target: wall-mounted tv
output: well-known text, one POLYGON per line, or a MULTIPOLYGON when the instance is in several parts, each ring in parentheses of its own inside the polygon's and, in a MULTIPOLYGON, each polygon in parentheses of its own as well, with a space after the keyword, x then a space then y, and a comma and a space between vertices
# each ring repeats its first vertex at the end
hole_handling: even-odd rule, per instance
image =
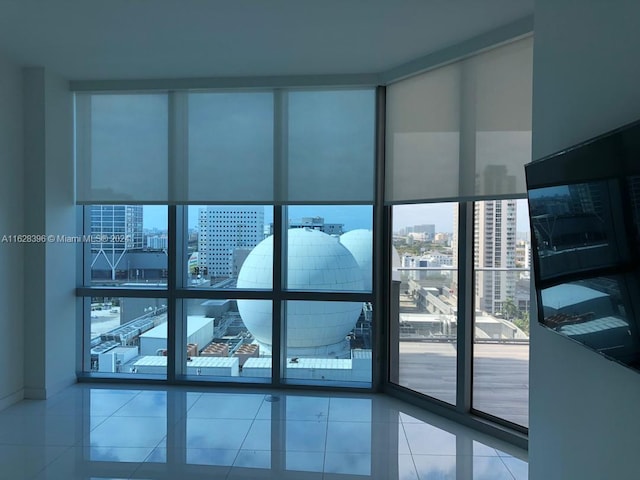
POLYGON ((524 168, 526 172, 539 323, 552 330, 622 364, 640 371, 640 122, 636 122, 531 163, 524 168))

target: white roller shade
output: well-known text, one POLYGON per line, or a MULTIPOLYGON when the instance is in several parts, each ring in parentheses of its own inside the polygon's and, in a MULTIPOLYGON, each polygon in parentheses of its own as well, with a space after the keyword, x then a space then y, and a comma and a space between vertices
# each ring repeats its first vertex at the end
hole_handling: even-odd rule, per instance
POLYGON ((532 38, 527 38, 393 84, 387 90, 385 202, 392 203, 490 198, 500 196, 517 196, 525 193, 524 172, 523 166, 530 161, 531 143, 532 45, 532 38))
POLYGON ((274 112, 273 93, 189 93, 188 106, 188 176, 187 191, 181 200, 185 203, 272 203, 274 196, 274 112))
POLYGON ((301 91, 289 92, 287 100, 287 112, 288 124, 286 197, 288 202, 297 203, 311 202, 332 203, 372 203, 374 199, 375 91, 338 90, 334 91, 301 91))
POLYGON ((152 94, 78 94, 76 124, 77 152, 77 204, 187 204, 372 203, 374 198, 374 153, 375 93, 373 89, 360 90, 333 90, 191 92, 152 94))
POLYGON ((77 96, 77 202, 82 204, 101 203, 147 203, 162 202, 168 200, 168 105, 167 96, 162 94, 119 94, 115 95, 83 94, 77 96))
POLYGON ((438 198, 456 196, 459 178, 460 136, 460 65, 452 65, 435 70, 428 74, 416 76, 393 85, 387 89, 387 120, 385 192, 386 199, 395 202, 400 202, 430 198, 438 198))

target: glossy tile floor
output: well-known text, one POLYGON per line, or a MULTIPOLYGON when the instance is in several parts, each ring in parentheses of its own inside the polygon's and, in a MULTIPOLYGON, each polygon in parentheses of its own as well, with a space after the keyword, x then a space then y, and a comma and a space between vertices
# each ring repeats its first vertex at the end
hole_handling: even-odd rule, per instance
POLYGON ((0 479, 22 480, 121 479, 333 479, 434 480, 445 479, 522 480, 527 478, 526 452, 386 396, 379 395, 306 392, 260 391, 181 388, 135 388, 78 384, 45 401, 23 401, 0 412, 0 479))

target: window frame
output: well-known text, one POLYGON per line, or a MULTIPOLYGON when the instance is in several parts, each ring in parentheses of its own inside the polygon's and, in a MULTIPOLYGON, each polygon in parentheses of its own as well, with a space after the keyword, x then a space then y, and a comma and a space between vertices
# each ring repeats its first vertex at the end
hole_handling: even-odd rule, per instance
MULTIPOLYGON (((284 371, 282 318, 284 314, 282 306, 287 300, 317 300, 334 299, 338 301, 354 300, 353 294, 337 294, 322 292, 291 292, 283 287, 282 247, 283 211, 286 205, 274 204, 274 244, 279 246, 274 251, 274 267, 273 314, 273 347, 281 354, 273 357, 272 374, 269 385, 275 387, 312 386, 316 389, 343 387, 347 390, 362 391, 383 391, 526 448, 528 430, 483 413, 473 411, 471 394, 473 354, 472 321, 461 320, 465 329, 459 329, 458 346, 464 354, 459 356, 457 362, 458 384, 468 386, 457 390, 456 406, 452 409, 428 398, 421 398, 393 384, 389 378, 390 350, 389 343, 393 338, 394 330, 391 324, 393 306, 389 305, 392 275, 390 270, 391 242, 391 208, 384 205, 384 169, 385 87, 378 87, 376 92, 375 177, 375 196, 373 204, 373 292, 356 297, 369 299, 374 307, 374 338, 371 386, 365 389, 339 383, 307 385, 297 382, 284 381, 284 371)), ((103 379, 95 375, 87 374, 84 368, 88 362, 84 346, 88 344, 88 335, 85 330, 87 303, 91 296, 153 297, 166 295, 170 312, 168 345, 175 353, 169 360, 166 379, 162 383, 183 384, 193 381, 184 372, 184 354, 179 346, 184 334, 184 325, 175 319, 182 318, 182 300, 192 298, 230 298, 228 292, 193 290, 183 285, 184 267, 178 260, 185 236, 176 235, 169 242, 169 262, 167 288, 160 290, 149 289, 127 290, 91 287, 84 282, 77 290, 79 301, 79 318, 82 334, 82 348, 78 379, 83 380, 128 381, 123 377, 103 379)), ((473 317, 473 206, 471 201, 460 201, 459 214, 459 238, 468 240, 459 242, 458 282, 465 285, 465 297, 459 303, 460 319, 473 317)), ((184 221, 185 213, 179 206, 171 204, 168 208, 169 232, 179 232, 178 225, 184 221)), ((232 298, 264 299, 264 292, 247 291, 233 293, 232 298)), ((80 261, 81 278, 88 278, 86 264, 80 261)), ((203 382, 202 384, 238 386, 238 383, 203 382)), ((86 212, 81 211, 80 216, 86 221, 86 212)), ((278 144, 274 149, 282 149, 284 145, 278 144)), ((81 250, 86 251, 86 244, 81 250)))
MULTIPOLYGON (((476 233, 474 226, 475 201, 459 201, 458 206, 458 231, 453 233, 458 235, 458 295, 456 381, 456 401, 453 405, 428 395, 400 385, 396 373, 397 367, 392 364, 398 361, 393 345, 399 341, 398 307, 390 300, 386 313, 389 331, 389 335, 386 348, 387 357, 384 391, 416 405, 503 439, 525 448, 527 444, 528 428, 495 415, 473 408, 473 387, 475 307, 475 292, 479 285, 475 281, 475 254, 484 254, 475 248, 476 233)), ((385 262, 388 274, 388 283, 385 287, 389 300, 394 298, 394 288, 398 288, 394 284, 391 272, 391 248, 393 235, 392 220, 392 205, 387 205, 385 209, 387 248, 385 262)), ((525 198, 513 196, 513 199, 525 198)))
MULTIPOLYGON (((154 381, 170 384, 236 385, 241 384, 279 386, 304 386, 316 388, 344 388, 355 391, 374 391, 375 376, 373 360, 371 382, 333 380, 319 381, 286 377, 285 321, 285 307, 287 301, 325 301, 370 303, 373 307, 373 336, 377 338, 376 328, 380 323, 374 291, 350 292, 331 291, 291 290, 286 288, 286 249, 284 245, 287 205, 273 205, 274 240, 272 288, 263 290, 240 289, 236 290, 191 287, 185 284, 187 267, 183 261, 188 234, 187 224, 188 206, 168 205, 168 253, 167 284, 165 288, 151 287, 116 287, 91 285, 91 244, 84 244, 82 254, 82 286, 76 290, 81 303, 80 327, 82 332, 81 365, 78 377, 85 380, 123 381, 127 382, 154 381), (186 343, 186 311, 184 301, 188 299, 218 300, 227 299, 244 299, 267 300, 272 302, 272 366, 270 379, 251 378, 201 377, 187 374, 186 343), (166 375, 162 376, 153 375, 101 374, 91 370, 90 326, 91 320, 90 307, 91 297, 156 298, 166 298, 168 307, 168 326, 167 345, 168 355, 166 375)), ((83 232, 91 231, 91 206, 79 206, 83 219, 83 232)), ((374 343, 372 347, 372 358, 376 358, 377 348, 374 343)), ((375 207, 371 204, 373 225, 375 207)), ((372 257, 372 265, 376 265, 372 257)))

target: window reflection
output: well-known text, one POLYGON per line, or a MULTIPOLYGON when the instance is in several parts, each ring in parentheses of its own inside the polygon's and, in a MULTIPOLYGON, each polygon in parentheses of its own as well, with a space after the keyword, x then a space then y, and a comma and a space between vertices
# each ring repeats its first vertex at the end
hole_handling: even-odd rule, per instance
POLYGON ((539 320, 545 326, 634 369, 640 369, 640 335, 636 312, 640 311, 637 293, 640 289, 637 271, 638 257, 638 197, 638 176, 631 176, 531 189, 529 193, 532 224, 536 242, 537 284, 540 305, 539 320))
POLYGON ((541 295, 544 319, 543 323, 548 327, 564 335, 621 361, 633 361, 634 343, 628 319, 629 306, 619 277, 599 277, 585 280, 562 284, 541 290, 541 295))
MULTIPOLYGON (((320 475, 333 474, 332 478, 411 478, 440 478, 443 474, 465 479, 478 478, 502 478, 506 470, 489 438, 476 439, 472 431, 452 430, 449 422, 384 396, 320 396, 300 394, 228 393, 192 392, 176 389, 164 390, 88 389, 80 393, 76 419, 84 428, 77 432, 77 441, 85 444, 73 461, 84 477, 111 478, 127 477, 133 467, 140 478, 209 478, 244 477, 297 478, 304 472, 320 475), (496 477, 487 477, 492 470, 496 477), (97 418, 93 412, 105 415, 97 418)), ((527 467, 525 463, 502 452, 502 458, 527 467)))
POLYGON ((616 217, 622 210, 618 200, 611 203, 612 199, 619 197, 617 184, 610 181, 595 181, 591 182, 534 189, 529 192, 529 203, 533 229, 536 239, 540 279, 544 280, 572 272, 578 272, 614 264, 622 260, 626 253, 626 249, 621 247, 626 243, 623 238, 619 238, 621 230, 615 226, 622 221, 616 217))

